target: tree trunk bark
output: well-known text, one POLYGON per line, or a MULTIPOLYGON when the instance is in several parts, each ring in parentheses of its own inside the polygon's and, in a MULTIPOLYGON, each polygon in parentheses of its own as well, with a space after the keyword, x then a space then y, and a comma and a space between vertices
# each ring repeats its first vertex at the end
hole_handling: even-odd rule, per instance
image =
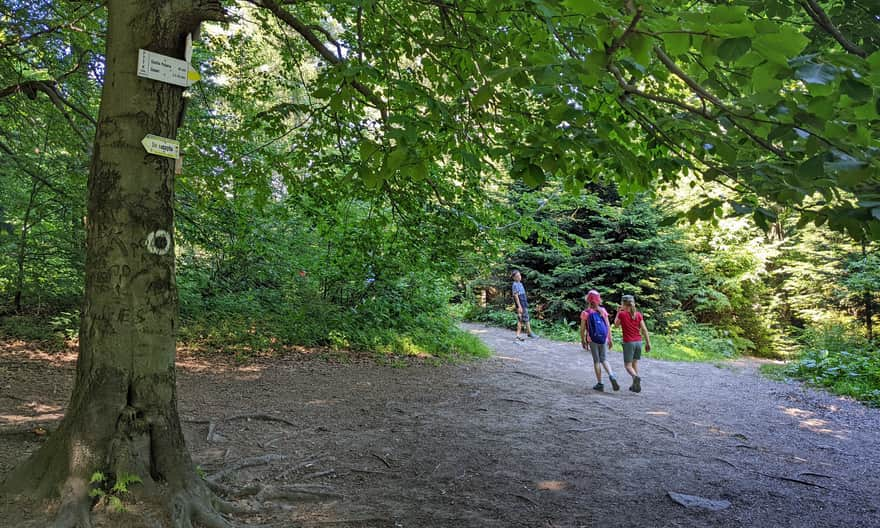
POLYGON ((39 183, 37 179, 32 179, 32 186, 26 211, 23 220, 19 244, 17 259, 17 268, 16 287, 14 297, 14 309, 16 313, 22 313, 22 295, 24 283, 24 266, 27 254, 27 244, 28 234, 30 227, 30 216, 33 209, 37 194, 39 190, 39 183))
POLYGON ((146 153, 140 142, 148 134, 175 139, 183 108, 182 87, 136 76, 139 48, 183 60, 186 38, 204 20, 220 20, 224 16, 219 3, 200 0, 109 0, 105 77, 88 186, 85 293, 80 330, 80 345, 74 390, 62 424, 44 446, 6 478, 2 487, 38 497, 62 496, 57 526, 89 526, 89 477, 101 470, 111 480, 120 474, 137 475, 143 480, 142 494, 159 497, 171 510, 175 526, 188 526, 192 518, 212 527, 226 524, 212 509, 210 494, 196 472, 184 442, 176 405, 175 344, 178 305, 175 278, 173 232, 174 160, 146 153))

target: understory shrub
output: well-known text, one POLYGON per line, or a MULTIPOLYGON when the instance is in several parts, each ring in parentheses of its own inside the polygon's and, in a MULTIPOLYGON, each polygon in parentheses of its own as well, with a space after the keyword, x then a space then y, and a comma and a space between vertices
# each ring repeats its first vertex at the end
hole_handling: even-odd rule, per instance
POLYGON ((803 345, 801 358, 788 366, 785 372, 790 376, 828 389, 833 393, 851 397, 874 406, 880 406, 880 350, 843 325, 833 325, 820 328, 812 328, 805 331, 801 337, 803 345))
POLYGON ((281 288, 262 288, 204 296, 189 288, 181 287, 182 340, 201 343, 212 348, 228 350, 240 358, 256 352, 278 350, 288 346, 328 347, 337 351, 351 350, 389 355, 420 356, 442 358, 488 356, 489 350, 482 342, 457 328, 448 307, 450 292, 439 279, 423 276, 407 276, 393 282, 375 281, 349 296, 345 303, 320 293, 315 285, 305 280, 288 284, 281 288))

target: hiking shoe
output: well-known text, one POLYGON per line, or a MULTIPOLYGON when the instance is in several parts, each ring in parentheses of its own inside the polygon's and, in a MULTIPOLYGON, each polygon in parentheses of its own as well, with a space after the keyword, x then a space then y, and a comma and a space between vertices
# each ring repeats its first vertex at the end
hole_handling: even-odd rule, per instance
POLYGON ((593 386, 593 388, 594 390, 602 392, 604 391, 604 387, 603 383, 600 382, 593 386))
POLYGON ((636 393, 641 392, 641 388, 640 381, 641 381, 640 377, 637 376, 633 378, 633 384, 631 390, 636 393))
POLYGON ((517 335, 516 338, 517 341, 524 341, 525 339, 525 337, 520 335, 517 335))
POLYGON ((631 385, 628 389, 629 391, 636 392, 634 383, 633 385, 631 385))
POLYGON ((619 391, 620 387, 620 386, 616 378, 612 377, 610 380, 612 387, 614 391, 619 391))
POLYGON ((528 336, 529 338, 536 339, 539 337, 537 334, 531 333, 528 336))

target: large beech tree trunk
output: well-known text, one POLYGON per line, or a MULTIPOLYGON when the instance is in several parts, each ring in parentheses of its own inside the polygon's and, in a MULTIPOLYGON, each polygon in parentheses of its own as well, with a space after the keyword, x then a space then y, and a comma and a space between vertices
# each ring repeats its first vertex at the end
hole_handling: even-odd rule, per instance
POLYGON ((106 68, 88 190, 86 276, 76 380, 69 406, 61 425, 41 449, 9 475, 2 484, 5 490, 41 497, 62 496, 58 526, 88 526, 91 502, 87 494, 92 473, 100 470, 111 478, 122 473, 139 476, 144 481, 141 494, 159 496, 172 512, 175 526, 187 526, 194 517, 209 526, 224 524, 211 507, 211 496, 197 476, 185 444, 177 412, 175 376, 175 337, 178 307, 174 265, 173 216, 174 160, 147 154, 140 142, 147 133, 175 139, 183 108, 182 87, 136 76, 139 47, 183 60, 187 34, 196 30, 200 22, 224 17, 219 2, 196 0, 109 0, 106 68))

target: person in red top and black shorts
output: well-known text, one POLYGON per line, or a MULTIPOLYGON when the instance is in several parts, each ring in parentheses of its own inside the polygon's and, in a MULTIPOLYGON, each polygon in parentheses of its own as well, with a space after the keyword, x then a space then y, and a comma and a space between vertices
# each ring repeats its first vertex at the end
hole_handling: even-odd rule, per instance
POLYGON ((634 296, 625 294, 622 298, 622 306, 615 318, 613 325, 621 327, 623 335, 623 349, 625 369, 631 375, 633 380, 629 390, 637 393, 641 391, 641 380, 638 369, 638 361, 640 360, 643 343, 642 338, 644 338, 645 351, 650 352, 651 348, 649 335, 642 314, 636 310, 634 296))

